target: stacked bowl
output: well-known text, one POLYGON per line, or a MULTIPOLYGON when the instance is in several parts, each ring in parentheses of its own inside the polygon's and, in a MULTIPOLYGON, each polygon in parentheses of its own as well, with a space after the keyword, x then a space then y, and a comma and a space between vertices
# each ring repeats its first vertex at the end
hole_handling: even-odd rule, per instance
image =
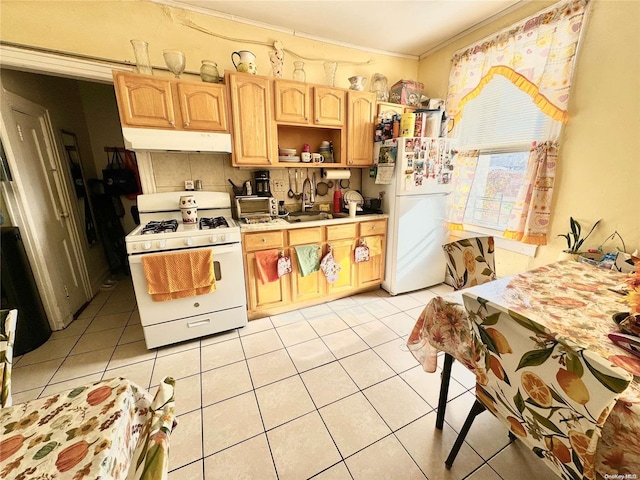
POLYGON ((300 156, 297 155, 297 149, 287 149, 279 148, 279 156, 278 158, 280 162, 296 163, 300 161, 300 156))

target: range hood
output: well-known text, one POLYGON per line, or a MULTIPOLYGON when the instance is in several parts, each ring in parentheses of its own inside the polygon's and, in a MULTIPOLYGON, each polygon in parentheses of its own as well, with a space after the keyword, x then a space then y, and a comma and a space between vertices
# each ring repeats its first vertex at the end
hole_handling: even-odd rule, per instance
POLYGON ((125 148, 136 151, 165 151, 215 153, 217 152, 224 153, 231 153, 231 134, 204 132, 162 130, 156 129, 134 128, 130 128, 122 127, 125 148))

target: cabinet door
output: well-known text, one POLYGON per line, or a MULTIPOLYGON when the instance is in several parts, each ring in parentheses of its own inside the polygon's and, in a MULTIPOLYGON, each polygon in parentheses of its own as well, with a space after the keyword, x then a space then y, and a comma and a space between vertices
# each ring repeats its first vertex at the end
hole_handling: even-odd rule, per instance
POLYGON ((364 166, 371 165, 373 161, 374 117, 376 102, 375 93, 353 91, 349 91, 347 97, 348 104, 347 121, 347 164, 350 166, 364 166))
POLYGON ((328 294, 351 290, 356 288, 356 264, 354 262, 354 249, 356 245, 355 240, 339 240, 328 242, 332 249, 334 258, 336 262, 342 268, 338 274, 338 280, 331 284, 327 283, 327 290, 328 294))
POLYGON ((249 312, 274 307, 288 303, 288 276, 284 276, 277 281, 264 284, 260 280, 256 265, 255 253, 247 253, 245 259, 248 308, 249 312))
POLYGON ((280 80, 274 80, 275 100, 275 117, 276 121, 304 124, 310 124, 310 87, 306 84, 298 82, 292 82, 280 80))
POLYGON ((324 275, 320 270, 312 273, 304 277, 302 277, 299 267, 295 249, 291 247, 290 251, 293 269, 290 275, 291 279, 291 302, 297 302, 321 297, 324 295, 326 282, 324 275))
POLYGON ((233 125, 233 165, 238 166, 271 166, 277 158, 275 132, 272 122, 272 102, 271 83, 269 79, 249 74, 237 73, 228 73, 231 102, 233 125))
POLYGON ((177 89, 183 124, 182 127, 186 130, 197 130, 221 132, 228 132, 225 87, 224 85, 201 83, 177 83, 177 89))
POLYGON ((341 126, 345 125, 345 91, 327 87, 314 87, 314 122, 316 125, 341 126))
POLYGON ((380 254, 371 256, 369 261, 356 264, 358 271, 358 288, 367 287, 381 284, 384 279, 385 257, 386 246, 385 241, 386 237, 381 235, 380 236, 381 248, 382 252, 380 254))
POLYGON ((176 115, 171 88, 171 81, 141 75, 122 72, 114 72, 114 81, 118 107, 122 126, 127 127, 143 127, 171 129, 176 127, 176 115))

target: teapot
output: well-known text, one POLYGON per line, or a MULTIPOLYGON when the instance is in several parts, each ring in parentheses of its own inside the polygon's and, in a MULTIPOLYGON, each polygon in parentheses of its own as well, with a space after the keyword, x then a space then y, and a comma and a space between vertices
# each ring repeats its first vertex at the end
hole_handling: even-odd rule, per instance
POLYGON ((239 51, 231 53, 231 59, 234 66, 238 72, 242 72, 254 74, 257 74, 257 68, 255 62, 256 56, 252 52, 244 50, 239 51), (238 56, 238 63, 235 62, 234 56, 238 56))
POLYGON ((350 83, 350 85, 349 89, 353 90, 362 91, 364 90, 367 79, 365 77, 361 76, 353 76, 348 79, 350 83))

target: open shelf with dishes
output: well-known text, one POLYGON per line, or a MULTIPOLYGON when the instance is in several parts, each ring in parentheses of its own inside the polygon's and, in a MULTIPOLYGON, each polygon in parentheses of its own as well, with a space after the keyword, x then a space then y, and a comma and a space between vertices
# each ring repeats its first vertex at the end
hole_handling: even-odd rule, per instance
POLYGON ((326 161, 322 163, 286 161, 282 157, 278 159, 281 166, 300 166, 301 163, 306 167, 330 168, 335 167, 346 167, 346 161, 345 157, 346 149, 346 141, 342 128, 285 125, 279 124, 277 128, 278 149, 291 149, 296 151, 296 156, 299 158, 304 144, 309 144, 311 153, 319 153, 322 142, 332 142, 333 146, 333 162, 326 161))

